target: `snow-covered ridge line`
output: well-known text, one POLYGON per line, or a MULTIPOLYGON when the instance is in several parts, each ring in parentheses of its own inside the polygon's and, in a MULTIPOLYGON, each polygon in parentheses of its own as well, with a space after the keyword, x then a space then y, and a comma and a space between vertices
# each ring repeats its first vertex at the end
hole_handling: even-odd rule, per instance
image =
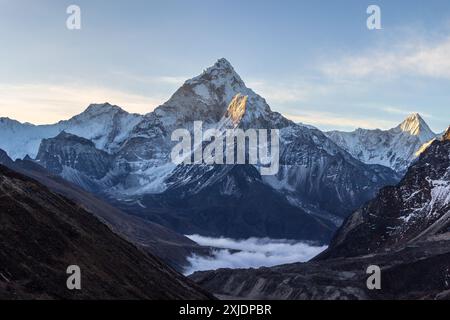
POLYGON ((394 128, 387 130, 373 129, 375 130, 362 129, 358 129, 352 132, 330 131, 325 134, 342 148, 359 160, 365 163, 372 164, 380 164, 391 168, 401 173, 405 172, 408 167, 426 146, 432 140, 439 136, 431 130, 423 118, 417 113, 413 113, 407 117, 404 121, 394 128))
POLYGON ((0 149, 4 149, 13 160, 21 159, 28 155, 32 158, 36 157, 40 144, 42 140, 55 137, 63 131, 88 139, 94 142, 97 148, 109 152, 114 152, 125 139, 132 130, 142 119, 142 115, 128 113, 121 108, 107 103, 102 104, 92 104, 83 112, 67 120, 60 121, 54 124, 46 125, 36 125, 28 123, 24 123, 6 118, 0 118, 0 149))

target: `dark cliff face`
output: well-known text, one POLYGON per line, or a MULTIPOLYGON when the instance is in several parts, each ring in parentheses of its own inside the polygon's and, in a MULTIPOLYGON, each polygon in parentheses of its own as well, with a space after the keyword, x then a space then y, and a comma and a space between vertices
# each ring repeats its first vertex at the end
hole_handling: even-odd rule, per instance
POLYGON ((359 209, 349 217, 334 238, 328 250, 309 262, 266 268, 242 270, 225 269, 195 273, 190 277, 203 287, 216 294, 228 297, 259 299, 450 299, 450 142, 446 134, 443 138, 432 142, 422 153, 419 158, 409 169, 406 175, 397 186, 383 188, 375 198, 359 209), (368 276, 365 271, 369 265, 376 265, 381 268, 382 286, 381 290, 368 290, 366 283, 368 276))
POLYGON ((445 141, 448 140, 446 141, 450 140, 450 126, 445 132, 443 135, 442 139, 445 141))
POLYGON ((13 161, 4 150, 0 149, 0 164, 3 164, 5 166, 9 166, 13 165, 14 162, 13 161))
POLYGON ((104 177, 111 168, 113 157, 106 152, 97 149, 92 141, 70 134, 63 132, 54 138, 48 139, 44 139, 41 144, 36 159, 42 165, 55 174, 63 174, 64 168, 71 168, 93 179, 100 179, 104 177))
POLYGON ((142 201, 145 206, 152 209, 143 210, 141 215, 148 216, 148 212, 165 210, 163 214, 159 214, 153 218, 158 222, 184 234, 200 234, 216 237, 225 236, 237 239, 252 237, 263 237, 297 239, 313 241, 323 244, 328 243, 335 228, 331 223, 318 217, 311 216, 301 209, 292 205, 280 194, 272 189, 263 182, 257 169, 250 165, 208 166, 184 166, 177 169, 175 173, 176 177, 173 184, 163 194, 144 197, 142 201), (191 177, 188 183, 178 183, 183 181, 182 177, 191 177))
POLYGON ((320 258, 343 257, 354 256, 391 250, 428 237, 450 231, 450 140, 443 139, 432 142, 419 158, 408 170, 405 176, 397 186, 383 188, 375 199, 369 202, 350 216, 334 237, 328 250, 320 256, 320 258))
POLYGON ((351 212, 367 201, 373 198, 381 187, 398 183, 399 177, 392 169, 378 165, 371 165, 362 163, 340 148, 320 131, 299 126, 296 126, 282 132, 283 142, 280 155, 280 169, 276 179, 284 184, 282 191, 291 198, 298 199, 298 202, 308 204, 312 207, 319 208, 323 211, 342 219, 347 217, 351 212))
POLYGON ((72 201, 51 192, 44 186, 22 175, 0 166, 0 297, 4 299, 206 299, 210 296, 152 255, 144 253, 112 232, 107 226, 72 201), (69 291, 66 286, 67 275, 66 270, 69 265, 77 265, 81 268, 82 290, 69 291))

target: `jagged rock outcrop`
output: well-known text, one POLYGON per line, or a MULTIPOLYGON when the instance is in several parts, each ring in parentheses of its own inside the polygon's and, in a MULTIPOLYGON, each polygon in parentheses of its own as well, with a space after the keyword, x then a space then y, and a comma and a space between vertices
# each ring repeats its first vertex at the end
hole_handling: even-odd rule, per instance
POLYGON ((448 141, 449 139, 450 141, 450 126, 444 133, 442 136, 442 140, 448 141))
POLYGON ((14 163, 14 162, 8 155, 4 150, 0 149, 0 164, 1 164, 8 167, 12 166, 14 163))
MULTIPOLYGON (((101 181, 112 169, 114 158, 113 156, 104 151, 97 149, 92 141, 67 133, 63 131, 54 138, 44 139, 41 144, 35 160, 49 171, 77 184, 90 191, 98 191, 102 188, 101 181)), ((104 183, 108 185, 108 181, 104 183)))
POLYGON ((55 174, 62 174, 65 168, 71 168, 92 178, 97 180, 102 178, 110 171, 113 159, 109 154, 101 150, 97 149, 92 141, 62 131, 57 137, 50 139, 44 139, 41 144, 36 160, 43 166, 55 174))

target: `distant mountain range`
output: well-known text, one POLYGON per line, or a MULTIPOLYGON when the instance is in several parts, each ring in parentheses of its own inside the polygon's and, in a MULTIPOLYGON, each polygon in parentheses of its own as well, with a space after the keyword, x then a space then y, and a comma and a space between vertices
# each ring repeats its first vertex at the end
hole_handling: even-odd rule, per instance
POLYGON ((344 218, 363 203, 373 198, 380 188, 397 182, 400 176, 390 168, 377 164, 367 164, 354 157, 319 130, 295 123, 272 111, 264 99, 248 88, 227 60, 221 59, 200 75, 185 82, 167 102, 146 115, 129 114, 118 107, 107 104, 90 106, 82 114, 54 125, 38 126, 23 124, 4 118, 0 120, 0 146, 13 158, 28 156, 51 172, 107 199, 114 204, 130 213, 158 223, 184 234, 196 233, 211 236, 226 236, 234 238, 263 237, 300 239, 327 243, 344 218), (234 128, 279 129, 281 137, 280 146, 280 170, 276 176, 261 176, 252 165, 235 166, 175 165, 170 161, 170 152, 174 144, 170 138, 172 131, 183 127, 191 131, 194 121, 203 121, 205 127, 223 130, 234 128), (247 97, 237 110, 230 102, 238 96, 247 97))
POLYGON ((422 146, 437 137, 437 134, 433 132, 419 114, 415 113, 407 117, 401 124, 394 128, 385 131, 377 129, 376 130, 358 129, 352 132, 346 132, 334 131, 328 132, 325 134, 337 144, 356 158, 365 163, 383 165, 389 167, 398 172, 404 173, 417 156, 422 146))

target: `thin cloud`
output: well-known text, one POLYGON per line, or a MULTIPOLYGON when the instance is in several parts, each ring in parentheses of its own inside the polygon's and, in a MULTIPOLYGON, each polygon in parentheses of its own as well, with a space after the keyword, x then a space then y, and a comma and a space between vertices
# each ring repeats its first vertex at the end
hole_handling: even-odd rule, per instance
POLYGON ((308 90, 305 85, 288 86, 286 85, 277 85, 261 80, 254 80, 247 83, 248 87, 249 87, 269 101, 269 103, 281 104, 285 103, 294 102, 307 101, 311 96, 311 91, 308 90))
POLYGON ((430 114, 426 112, 414 110, 414 111, 407 110, 395 107, 384 107, 382 110, 389 113, 394 114, 400 115, 407 116, 413 113, 418 113, 422 116, 429 118, 433 118, 434 117, 430 114))
POLYGON ((336 78, 343 78, 347 77, 354 78, 383 77, 395 77, 405 75, 413 75, 443 79, 450 79, 450 38, 443 39, 439 42, 429 43, 422 41, 405 41, 392 48, 373 49, 361 55, 351 55, 336 59, 337 61, 324 65, 320 68, 324 74, 336 78))
POLYGON ((307 102, 313 100, 318 97, 335 93, 340 88, 334 83, 325 83, 310 79, 293 79, 287 83, 283 83, 264 80, 256 80, 254 79, 247 82, 247 86, 263 97, 272 105, 300 102, 307 102))
POLYGON ((358 128, 375 129, 387 129, 391 128, 396 125, 395 122, 379 119, 363 118, 359 118, 345 117, 339 114, 330 113, 324 112, 306 112, 297 115, 287 114, 286 117, 291 120, 295 122, 299 122, 316 126, 320 128, 354 129, 358 128))
POLYGON ((115 71, 110 73, 113 75, 127 81, 139 82, 145 84, 151 85, 158 84, 162 85, 167 84, 165 85, 181 86, 185 81, 192 77, 186 76, 149 76, 134 74, 128 72, 120 71, 115 71))
POLYGON ((190 235, 189 238, 201 245, 208 246, 216 248, 211 257, 206 257, 194 255, 188 259, 191 265, 185 272, 185 274, 192 274, 193 272, 207 270, 215 270, 221 268, 248 268, 267 267, 290 263, 307 261, 326 249, 326 246, 315 246, 302 242, 287 240, 279 240, 264 238, 252 238, 245 240, 235 240, 227 238, 217 238, 205 237, 197 235, 190 235))

